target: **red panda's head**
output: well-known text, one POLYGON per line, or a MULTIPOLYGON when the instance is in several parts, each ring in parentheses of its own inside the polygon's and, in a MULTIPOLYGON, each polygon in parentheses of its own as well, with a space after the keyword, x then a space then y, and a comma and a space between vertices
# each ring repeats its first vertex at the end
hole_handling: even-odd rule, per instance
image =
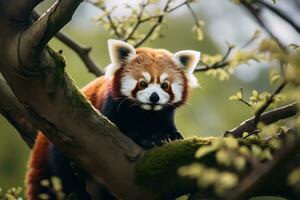
POLYGON ((198 85, 197 80, 194 76, 193 72, 200 58, 200 52, 189 50, 184 50, 173 54, 166 50, 162 49, 140 48, 136 49, 131 45, 125 42, 117 40, 109 40, 108 44, 111 63, 106 70, 106 77, 112 79, 113 96, 116 98, 125 97, 133 101, 134 104, 139 106, 145 110, 152 110, 156 111, 161 110, 166 107, 176 107, 181 105, 186 101, 189 89, 198 85))

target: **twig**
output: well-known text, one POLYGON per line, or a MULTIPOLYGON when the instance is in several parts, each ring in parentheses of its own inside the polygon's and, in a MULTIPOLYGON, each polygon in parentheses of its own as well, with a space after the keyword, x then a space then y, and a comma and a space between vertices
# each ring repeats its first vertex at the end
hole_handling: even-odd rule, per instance
POLYGON ((164 14, 161 14, 157 15, 153 15, 140 20, 140 23, 143 23, 151 20, 152 19, 158 18, 162 16, 164 14))
MULTIPOLYGON (((141 23, 146 22, 147 21, 144 21, 142 22, 141 18, 142 18, 144 11, 147 5, 147 3, 142 3, 140 12, 137 18, 137 21, 131 32, 129 34, 124 40, 124 41, 128 42, 126 41, 130 40, 140 25, 141 23)), ((150 20, 149 17, 148 19, 150 20)))
POLYGON ((166 11, 169 13, 172 12, 177 9, 183 6, 184 5, 188 4, 188 1, 185 1, 176 6, 166 11))
MULTIPOLYGON (((260 121, 266 125, 268 125, 277 122, 277 121, 291 117, 297 114, 299 110, 298 109, 297 103, 294 103, 281 107, 275 109, 267 112, 262 113, 260 117, 260 121)), ((223 135, 224 137, 231 136, 238 138, 243 137, 243 133, 246 132, 250 133, 258 129, 254 126, 254 121, 255 117, 251 117, 253 118, 248 119, 243 122, 238 126, 230 130, 225 132, 223 135)))
POLYGON ((92 47, 85 47, 81 45, 65 34, 61 32, 59 32, 54 36, 74 51, 81 59, 85 65, 89 72, 90 72, 96 76, 100 76, 104 74, 104 73, 90 56, 91 48, 92 47))
POLYGON ((195 71, 196 72, 203 72, 213 69, 217 69, 225 67, 230 63, 228 62, 225 62, 221 63, 215 63, 214 65, 208 66, 207 65, 204 67, 200 68, 196 68, 195 71))
POLYGON ((115 25, 113 20, 110 14, 108 14, 107 17, 108 20, 116 36, 120 39, 122 39, 122 36, 121 35, 118 31, 116 25, 115 25))
POLYGON ((204 72, 212 69, 216 69, 226 67, 231 62, 227 61, 227 60, 234 47, 235 46, 229 46, 227 51, 225 55, 224 56, 221 61, 217 62, 212 65, 204 65, 204 67, 197 68, 196 67, 195 72, 204 72))
POLYGON ((242 97, 243 98, 239 98, 239 101, 243 103, 249 107, 251 107, 250 103, 244 100, 243 97, 243 89, 241 86, 240 90, 242 97))
POLYGON ((200 26, 198 17, 194 11, 191 6, 187 1, 185 4, 186 5, 194 20, 196 24, 200 26))
POLYGON ((257 127, 257 125, 260 120, 260 118, 262 114, 270 105, 274 100, 274 97, 282 91, 286 85, 285 81, 284 83, 280 84, 278 87, 262 106, 257 111, 255 114, 255 117, 253 122, 253 126, 256 127, 257 127))
MULTIPOLYGON (((179 4, 180 5, 174 6, 175 7, 169 9, 164 12, 166 13, 170 13, 174 11, 187 4, 189 2, 187 1, 184 2, 179 4)), ((150 16, 141 20, 141 23, 143 23, 152 19, 158 18, 162 16, 164 14, 158 14, 160 15, 156 15, 150 16)))
POLYGON ((111 27, 113 30, 115 35, 120 39, 122 39, 122 36, 117 29, 116 25, 115 24, 111 15, 111 14, 112 13, 107 11, 105 6, 103 5, 101 5, 97 4, 97 1, 90 0, 86 0, 86 2, 100 9, 105 13, 106 13, 106 17, 108 21, 109 22, 111 27))
MULTIPOLYGON (((105 13, 106 13, 106 17, 108 21, 109 22, 111 27, 113 30, 115 35, 120 39, 122 39, 123 38, 121 34, 119 32, 115 24, 111 15, 111 14, 112 13, 107 11, 105 6, 97 6, 99 8, 105 13)), ((92 1, 87 1, 90 3, 96 6, 92 1)))
POLYGON ((287 22, 291 26, 299 33, 300 33, 300 27, 288 16, 283 12, 275 7, 266 2, 259 0, 257 0, 257 3, 263 6, 274 13, 275 14, 287 22))
MULTIPOLYGON (((87 47, 83 46, 64 33, 60 31, 54 36, 57 38, 57 39, 66 45, 76 53, 81 59, 85 65, 89 72, 90 72, 96 76, 100 76, 104 74, 104 73, 92 58, 91 58, 90 54, 91 50, 91 47, 87 47)), ((32 14, 34 20, 37 20, 40 16, 35 10, 32 14)))
MULTIPOLYGON (((164 16, 165 15, 161 15, 157 20, 157 21, 148 32, 145 36, 144 38, 143 38, 133 46, 138 47, 140 46, 149 38, 159 25, 163 22, 164 16)), ((166 12, 168 10, 169 6, 172 1, 173 0, 168 0, 163 10, 163 12, 166 12)))
MULTIPOLYGON (((183 6, 188 4, 188 1, 185 1, 174 7, 169 9, 170 4, 173 0, 168 0, 163 10, 163 13, 161 14, 150 16, 143 19, 142 20, 142 16, 148 3, 143 3, 141 7, 140 14, 139 12, 138 18, 132 30, 128 35, 127 37, 123 38, 123 37, 118 31, 116 27, 110 14, 109 12, 107 15, 108 21, 109 21, 112 28, 115 34, 119 39, 124 39, 122 40, 127 41, 131 39, 139 28, 141 24, 142 24, 151 20, 156 19, 157 19, 156 23, 152 26, 143 38, 134 45, 135 47, 139 47, 140 46, 150 38, 151 36, 163 21, 164 18, 166 13, 170 13, 174 11, 183 6)), ((105 12, 106 12, 106 8, 104 6, 100 6, 96 4, 96 3, 90 0, 87 0, 87 2, 99 8, 105 12)))
POLYGON ((243 4, 245 8, 250 12, 257 22, 270 36, 272 38, 278 43, 280 47, 284 50, 286 49, 284 45, 282 43, 272 32, 265 23, 260 17, 259 14, 260 16, 260 10, 258 8, 254 8, 251 4, 243 2, 242 1, 242 6, 243 4))

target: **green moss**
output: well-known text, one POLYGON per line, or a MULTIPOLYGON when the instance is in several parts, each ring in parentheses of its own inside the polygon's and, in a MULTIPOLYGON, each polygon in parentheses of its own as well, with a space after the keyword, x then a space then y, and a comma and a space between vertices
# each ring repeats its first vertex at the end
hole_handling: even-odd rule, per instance
POLYGON ((142 160, 139 161, 136 166, 136 180, 138 184, 142 185, 159 196, 164 196, 164 191, 174 191, 175 193, 179 193, 192 187, 193 184, 189 181, 177 176, 177 171, 178 167, 189 164, 195 161, 194 155, 198 148, 204 145, 208 145, 211 141, 217 139, 212 137, 205 138, 199 137, 194 137, 183 140, 173 142, 165 145, 161 147, 151 149, 147 151, 142 160))
POLYGON ((57 91, 61 86, 63 82, 65 74, 65 67, 66 65, 65 60, 62 55, 61 55, 53 50, 52 48, 48 47, 46 49, 46 57, 49 59, 44 59, 46 63, 42 63, 45 70, 46 75, 45 75, 48 86, 48 92, 50 99, 54 100, 56 96, 57 91))
POLYGON ((240 138, 238 140, 240 145, 250 146, 255 144, 256 145, 257 145, 263 148, 267 147, 271 147, 270 144, 269 144, 265 141, 255 136, 256 137, 250 137, 246 139, 240 138))
MULTIPOLYGON (((137 183, 152 192, 156 192, 158 199, 169 198, 171 196, 166 196, 165 191, 170 191, 167 193, 180 194, 185 191, 186 192, 194 189, 196 184, 191 180, 178 176, 177 171, 179 167, 190 164, 194 162, 199 162, 209 167, 213 167, 222 170, 226 168, 218 164, 215 158, 215 152, 209 153, 199 159, 195 159, 195 154, 198 149, 203 146, 208 145, 213 141, 223 139, 219 137, 194 137, 192 138, 188 138, 184 140, 176 141, 147 151, 142 159, 136 164, 136 179, 137 183)), ((267 143, 258 138, 248 138, 246 139, 237 139, 240 145, 250 146, 255 144, 263 148, 268 146, 267 143)), ((225 170, 233 170, 227 168, 225 170)))
POLYGON ((77 192, 75 191, 71 192, 66 198, 66 200, 80 200, 80 198, 77 192))
POLYGON ((57 91, 63 88, 72 105, 83 108, 90 109, 91 109, 91 105, 90 104, 80 92, 79 88, 76 87, 73 80, 65 73, 65 69, 66 65, 64 57, 60 54, 56 52, 51 48, 47 46, 46 50, 49 57, 48 62, 44 64, 45 69, 47 76, 47 80, 49 87, 49 91, 48 91, 50 98, 54 100, 56 95, 57 91))

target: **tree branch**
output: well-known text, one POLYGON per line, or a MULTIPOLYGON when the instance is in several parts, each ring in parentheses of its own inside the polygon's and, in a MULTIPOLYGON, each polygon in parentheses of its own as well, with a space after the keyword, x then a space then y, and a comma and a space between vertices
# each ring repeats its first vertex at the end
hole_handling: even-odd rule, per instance
MULTIPOLYGON (((277 121, 291 117, 295 115, 299 112, 298 108, 297 103, 294 103, 287 105, 261 114, 260 119, 260 121, 266 125, 268 125, 277 122, 277 121)), ((248 119, 243 122, 238 126, 230 130, 225 132, 223 135, 224 137, 231 136, 229 135, 236 137, 236 138, 243 137, 243 133, 246 132, 250 133, 256 130, 256 128, 254 124, 255 117, 251 117, 253 118, 248 119)))
MULTIPOLYGON (((164 15, 162 15, 158 17, 157 22, 153 25, 145 36, 144 38, 143 38, 134 45, 134 47, 138 47, 142 45, 152 34, 159 26, 163 21, 164 17, 164 15)), ((170 4, 172 1, 173 0, 168 0, 163 10, 163 12, 167 12, 170 4)))
POLYGON ((278 87, 266 101, 257 111, 255 114, 255 117, 253 122, 253 126, 256 127, 260 120, 260 118, 262 114, 270 105, 274 100, 274 97, 282 91, 286 85, 286 83, 283 83, 278 86, 278 87))
POLYGON ((96 76, 100 76, 104 74, 104 73, 96 63, 91 57, 90 55, 91 49, 91 47, 85 47, 81 45, 65 34, 61 33, 63 32, 58 32, 55 36, 58 40, 62 42, 74 51, 81 59, 85 65, 89 72, 90 72, 96 76))
POLYGON ((260 8, 257 8, 252 5, 248 2, 242 1, 242 4, 249 12, 254 18, 257 22, 270 36, 272 38, 278 43, 280 47, 284 50, 286 49, 284 45, 273 33, 266 24, 262 18, 261 20, 260 13, 261 12, 260 8))
MULTIPOLYGON (((76 53, 81 59, 90 73, 94 74, 96 76, 100 76, 104 74, 104 73, 96 63, 91 57, 90 53, 92 49, 91 47, 86 47, 82 45, 78 42, 72 39, 72 38, 65 34, 61 31, 59 31, 55 36, 59 41, 63 43, 76 53)), ((36 12, 34 10, 33 15, 34 20, 39 20, 37 19, 41 16, 36 12)))
POLYGON ((195 69, 195 72, 203 72, 213 69, 223 68, 230 64, 231 63, 227 60, 234 47, 233 46, 229 46, 227 50, 227 51, 224 56, 220 62, 216 62, 215 64, 211 65, 204 64, 204 67, 199 67, 195 69))
MULTIPOLYGON (((295 139, 288 139, 288 135, 284 136, 285 138, 282 139, 283 144, 281 149, 274 153, 273 160, 265 163, 258 163, 250 173, 243 178, 235 189, 227 193, 228 194, 224 199, 233 200, 240 200, 247 199, 252 196, 254 191, 261 191, 261 187, 268 187, 268 184, 270 184, 269 188, 272 188, 272 176, 279 172, 284 174, 285 179, 289 174, 282 171, 277 171, 292 160, 291 158, 296 158, 299 154, 299 150, 300 140, 299 133, 294 132, 290 132, 289 135, 293 135, 295 139)), ((282 185, 280 189, 286 190, 285 193, 288 194, 290 189, 284 187, 282 185)), ((299 163, 292 161, 296 163, 290 165, 295 168, 299 166, 299 163)), ((278 182, 283 181, 281 182, 286 182, 286 180, 277 180, 278 182)), ((274 191, 273 195, 277 193, 274 189, 270 189, 274 191)), ((265 190, 264 195, 268 195, 265 190)), ((293 199, 298 197, 288 197, 293 199)), ((289 169, 286 166, 285 169, 289 169)))
POLYGON ((34 142, 38 129, 27 112, 21 104, 17 99, 9 87, 4 80, 0 79, 0 113, 14 126, 28 146, 32 149, 34 142))
POLYGON ((103 5, 98 3, 97 1, 87 0, 88 3, 95 6, 96 7, 100 9, 105 13, 106 13, 106 17, 115 35, 120 39, 124 38, 123 37, 119 31, 118 32, 117 26, 116 26, 111 14, 112 13, 108 11, 106 7, 106 6, 103 5))
POLYGON ((39 63, 34 62, 36 57, 40 56, 43 49, 53 36, 56 35, 59 30, 67 23, 71 20, 72 16, 76 9, 83 0, 61 0, 55 2, 44 14, 27 29, 20 32, 19 39, 19 56, 21 63, 25 66, 34 65, 38 65, 39 63), (26 49, 27 51, 23 50, 26 49))
MULTIPOLYGON (((137 30, 141 23, 143 23, 142 18, 144 12, 147 5, 147 3, 141 3, 141 9, 139 15, 138 13, 137 21, 133 28, 132 29, 132 30, 125 39, 124 41, 126 42, 132 38, 134 34, 137 30)), ((150 21, 150 18, 149 19, 150 21)))
MULTIPOLYGON (((19 19, 17 20, 25 21, 30 19, 28 17, 31 12, 39 3, 43 1, 44 0, 22 0, 20 1, 9 1, 4 3, 9 4, 10 4, 11 10, 15 10, 12 12, 16 13, 14 15, 19 19)), ((11 12, 10 10, 9 12, 11 12)))
POLYGON ((291 26, 299 33, 300 33, 300 27, 288 16, 283 12, 275 7, 266 2, 259 0, 257 0, 257 3, 261 5, 269 10, 281 18, 285 21, 291 26))
MULTIPOLYGON (((173 199, 181 195, 188 193, 192 193, 191 199, 234 199, 248 199, 248 197, 268 195, 266 196, 281 196, 290 199, 298 199, 299 197, 285 181, 292 169, 299 167, 299 146, 300 138, 296 135, 300 133, 296 131, 292 133, 287 133, 277 138, 282 142, 283 146, 281 149, 274 149, 271 144, 264 140, 245 138, 238 139, 239 147, 245 147, 250 150, 245 158, 246 162, 244 169, 240 171, 231 165, 223 164, 215 158, 218 152, 224 151, 223 147, 218 148, 214 151, 209 152, 196 160, 195 154, 199 149, 204 148, 212 144, 216 141, 222 142, 222 138, 214 137, 195 137, 166 144, 161 147, 151 149, 147 151, 142 159, 138 162, 136 167, 137 173, 137 180, 140 184, 145 186, 159 197, 158 199, 173 199), (225 189, 224 196, 219 196, 214 188, 215 186, 209 185, 209 181, 196 179, 203 173, 205 175, 206 167, 199 172, 196 167, 191 169, 191 177, 187 178, 179 175, 178 168, 191 165, 198 164, 207 167, 207 173, 212 172, 232 172, 238 176, 240 180, 232 190, 225 189), (274 160, 261 159, 253 153, 251 153, 251 146, 255 145, 262 150, 270 150, 274 156, 274 160), (291 134, 297 139, 291 140, 291 134), (272 170, 269 173, 268 169, 272 170)), ((240 156, 238 147, 232 151, 240 156)))

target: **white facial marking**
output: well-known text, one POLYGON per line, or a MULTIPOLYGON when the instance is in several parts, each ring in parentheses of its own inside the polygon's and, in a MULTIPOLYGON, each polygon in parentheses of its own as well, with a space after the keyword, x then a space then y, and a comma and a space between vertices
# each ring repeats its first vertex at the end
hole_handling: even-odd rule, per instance
POLYGON ((164 82, 168 77, 168 74, 167 73, 163 73, 162 75, 161 73, 160 79, 160 83, 164 82))
POLYGON ((144 104, 140 106, 142 107, 142 108, 146 110, 151 110, 151 106, 147 104, 144 104))
POLYGON ((174 82, 171 86, 174 96, 173 103, 175 103, 181 101, 182 99, 183 85, 179 82, 174 82))
POLYGON ((158 100, 157 104, 165 104, 169 101, 170 97, 170 95, 161 88, 159 84, 149 84, 149 86, 143 90, 138 91, 137 94, 137 98, 140 102, 148 104, 149 103, 151 103, 150 98, 151 94, 155 92, 157 93, 159 97, 159 102, 158 100))
POLYGON ((155 107, 154 105, 154 110, 157 111, 161 110, 162 108, 162 106, 160 105, 156 105, 155 107))
POLYGON ((151 81, 151 75, 147 72, 142 72, 142 74, 148 83, 151 81))
POLYGON ((126 96, 131 97, 132 97, 132 91, 135 89, 137 82, 132 76, 128 75, 127 75, 121 78, 121 93, 126 96))

